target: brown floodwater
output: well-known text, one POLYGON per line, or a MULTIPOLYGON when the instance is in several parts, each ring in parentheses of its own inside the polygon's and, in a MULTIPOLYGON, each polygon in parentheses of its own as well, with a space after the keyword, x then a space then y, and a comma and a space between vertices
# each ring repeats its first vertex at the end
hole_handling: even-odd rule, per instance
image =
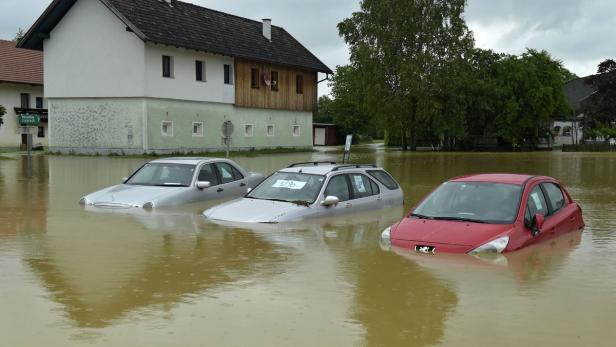
MULTIPOLYGON (((377 241, 382 230, 402 215, 401 209, 293 225, 236 229, 210 224, 199 215, 207 206, 197 204, 167 211, 124 213, 84 212, 76 202, 85 194, 116 183, 146 159, 90 157, 34 156, 30 178, 27 157, 8 155, 15 160, 0 160, 0 346, 355 346, 614 346, 616 336, 616 155, 580 153, 406 153, 367 146, 353 153, 353 161, 382 164, 401 183, 405 192, 405 211, 446 178, 476 172, 514 172, 551 175, 560 179, 583 208, 586 230, 488 261, 479 261, 469 256, 418 256, 409 252, 382 251, 377 241)), ((339 159, 339 153, 324 152, 235 157, 242 166, 267 174, 292 162, 339 159)))

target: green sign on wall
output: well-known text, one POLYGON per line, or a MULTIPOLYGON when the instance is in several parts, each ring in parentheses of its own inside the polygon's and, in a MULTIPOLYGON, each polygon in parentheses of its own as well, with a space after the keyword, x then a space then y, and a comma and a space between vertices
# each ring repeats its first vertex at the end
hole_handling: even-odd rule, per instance
POLYGON ((18 121, 21 126, 36 126, 40 124, 40 116, 38 115, 23 114, 18 116, 18 121))

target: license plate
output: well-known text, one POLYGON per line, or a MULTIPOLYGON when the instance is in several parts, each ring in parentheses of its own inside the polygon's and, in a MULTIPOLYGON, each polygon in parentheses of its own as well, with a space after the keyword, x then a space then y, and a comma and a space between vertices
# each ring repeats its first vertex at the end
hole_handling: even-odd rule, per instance
POLYGON ((415 247, 415 251, 419 253, 426 254, 435 254, 436 248, 432 246, 416 245, 415 247))

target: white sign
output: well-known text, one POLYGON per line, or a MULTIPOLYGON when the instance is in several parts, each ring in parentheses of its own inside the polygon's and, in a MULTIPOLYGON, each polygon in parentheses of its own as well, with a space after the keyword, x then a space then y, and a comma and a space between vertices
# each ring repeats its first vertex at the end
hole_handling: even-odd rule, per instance
POLYGON ((291 180, 277 180, 275 184, 272 186, 275 188, 285 188, 289 189, 298 190, 302 189, 306 184, 306 182, 297 181, 291 180))
POLYGON ((350 152, 351 148, 353 135, 347 135, 345 145, 344 151, 346 152, 350 152))

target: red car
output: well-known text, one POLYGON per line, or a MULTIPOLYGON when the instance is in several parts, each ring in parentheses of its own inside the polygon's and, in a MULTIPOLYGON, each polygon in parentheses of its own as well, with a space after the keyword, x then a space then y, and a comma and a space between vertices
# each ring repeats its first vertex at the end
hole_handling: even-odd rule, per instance
POLYGON ((466 253, 474 255, 485 253, 499 253, 513 251, 576 230, 581 230, 584 226, 581 208, 571 197, 558 181, 550 177, 513 174, 480 174, 455 178, 442 184, 415 207, 410 214, 394 225, 384 230, 381 236, 381 242, 385 247, 394 246, 429 254, 441 252, 452 253, 466 253))

